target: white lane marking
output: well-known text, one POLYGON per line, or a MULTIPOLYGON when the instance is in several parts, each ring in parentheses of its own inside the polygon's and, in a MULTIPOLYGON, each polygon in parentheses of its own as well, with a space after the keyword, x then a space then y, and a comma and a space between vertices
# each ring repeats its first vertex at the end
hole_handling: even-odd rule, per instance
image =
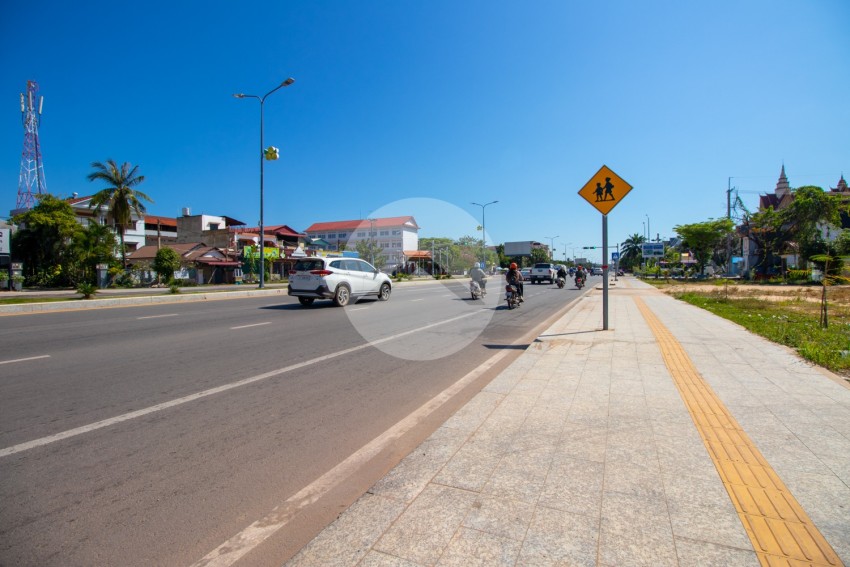
POLYGON ((97 422, 30 441, 11 446, 0 450, 0 458, 89 432, 197 400, 206 397, 277 376, 302 368, 393 340, 481 313, 480 311, 474 311, 463 315, 437 322, 360 345, 318 357, 231 383, 206 390, 97 422))
POLYGON ((151 316, 147 316, 137 317, 137 320, 150 319, 160 318, 167 317, 172 317, 180 315, 176 313, 172 313, 174 314, 164 314, 151 316))
POLYGON ((232 565, 284 526, 303 510, 340 484, 344 482, 363 465, 420 423, 464 388, 475 380, 508 354, 508 350, 502 350, 404 418, 326 473, 276 507, 265 517, 256 521, 242 531, 235 535, 195 563, 190 567, 224 567, 232 565))
POLYGON ((232 327, 229 329, 234 330, 235 330, 253 327, 262 326, 271 324, 271 322, 262 322, 264 323, 259 323, 240 326, 232 327))
POLYGON ((411 302, 416 302, 425 300, 423 299, 425 298, 420 298, 418 299, 412 299, 411 302))
POLYGON ((24 358, 8 360, 4 361, 0 361, 0 364, 7 364, 42 359, 51 357, 48 355, 39 355, 41 356, 36 356, 24 358))
POLYGON ((361 307, 357 308, 352 308, 347 310, 347 312, 351 312, 363 310, 370 309, 367 307, 361 307))

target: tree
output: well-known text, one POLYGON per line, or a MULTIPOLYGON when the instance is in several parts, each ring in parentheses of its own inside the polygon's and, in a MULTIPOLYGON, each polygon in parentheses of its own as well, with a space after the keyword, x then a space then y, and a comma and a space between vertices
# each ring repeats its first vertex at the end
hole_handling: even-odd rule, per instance
POLYGON ((356 242, 356 250, 361 258, 373 264, 376 268, 381 269, 386 263, 386 258, 382 250, 374 240, 370 239, 356 242))
POLYGON ((167 284, 173 280, 175 271, 179 269, 181 265, 181 257, 173 248, 167 247, 162 247, 156 254, 152 264, 152 267, 162 281, 163 280, 167 284))
POLYGON ((13 255, 23 261, 25 280, 30 284, 49 286, 66 286, 72 284, 73 264, 72 242, 75 235, 82 230, 69 203, 52 195, 43 195, 32 209, 14 217, 11 221, 21 227, 15 233, 11 241, 13 255))
POLYGON ((842 202, 839 196, 826 193, 822 188, 814 186, 804 186, 795 190, 793 199, 789 206, 779 211, 779 218, 789 234, 791 240, 796 244, 799 255, 805 258, 821 254, 829 254, 829 243, 823 238, 822 229, 841 227, 841 213, 848 211, 848 206, 842 202))
POLYGON ((758 259, 753 268, 762 271, 775 264, 775 255, 780 253, 787 244, 790 238, 787 227, 783 227, 783 222, 779 215, 774 209, 767 208, 742 219, 744 232, 755 245, 758 252, 758 259), (758 269, 762 265, 762 269, 758 269))
POLYGON ((628 238, 622 243, 621 250, 621 254, 619 264, 623 269, 634 269, 635 266, 639 266, 642 258, 642 245, 646 240, 645 236, 635 233, 628 238))
POLYGON ((86 177, 91 181, 101 180, 108 186, 95 194, 92 199, 89 206, 99 212, 105 205, 108 209, 108 217, 112 222, 119 235, 121 248, 122 266, 126 267, 126 251, 124 237, 126 228, 133 223, 133 215, 142 216, 146 210, 142 200, 153 203, 151 198, 134 188, 143 182, 146 177, 138 174, 138 166, 132 166, 126 162, 119 167, 114 160, 110 159, 105 163, 94 162, 90 165, 95 170, 86 177))
POLYGON ((83 229, 76 232, 73 237, 72 252, 75 262, 74 284, 94 284, 96 279, 96 268, 98 264, 107 264, 115 262, 114 252, 116 243, 115 234, 107 227, 93 222, 83 229))
POLYGON ((706 222, 674 226, 674 230, 683 239, 682 249, 690 249, 696 259, 699 272, 702 273, 707 263, 718 248, 725 247, 726 238, 734 231, 733 221, 725 219, 711 219, 706 222))
POLYGON ((541 263, 546 263, 550 262, 548 251, 542 248, 535 248, 531 250, 531 259, 532 264, 541 263))

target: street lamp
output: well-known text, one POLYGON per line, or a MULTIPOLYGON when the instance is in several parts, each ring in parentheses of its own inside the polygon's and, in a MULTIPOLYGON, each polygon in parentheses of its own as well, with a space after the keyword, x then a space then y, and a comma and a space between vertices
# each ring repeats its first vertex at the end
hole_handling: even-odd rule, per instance
POLYGON ((647 239, 650 243, 652 241, 651 236, 650 224, 650 220, 648 214, 645 214, 646 218, 647 239))
POLYGON ((558 236, 550 237, 546 236, 548 237, 543 237, 550 240, 550 255, 552 259, 553 262, 554 260, 554 240, 560 237, 558 236))
POLYGON ((485 268, 486 266, 486 237, 485 210, 486 206, 493 204, 498 203, 498 199, 493 201, 485 204, 481 204, 473 202, 470 204, 476 205, 482 207, 482 249, 482 258, 485 262, 485 268))
MULTIPOLYGON (((259 221, 259 250, 260 262, 259 289, 264 288, 264 182, 264 161, 266 157, 264 149, 263 132, 263 108, 265 99, 280 88, 289 86, 294 83, 294 78, 288 78, 279 85, 261 97, 257 95, 252 95, 241 93, 234 94, 234 98, 256 98, 260 103, 260 198, 259 221)), ((278 159, 270 155, 269 159, 278 159)))
POLYGON ((376 246, 376 242, 374 228, 374 224, 377 219, 373 218, 366 219, 370 222, 370 228, 368 244, 369 244, 370 259, 373 266, 374 266, 375 260, 374 261, 375 255, 374 250, 376 246))

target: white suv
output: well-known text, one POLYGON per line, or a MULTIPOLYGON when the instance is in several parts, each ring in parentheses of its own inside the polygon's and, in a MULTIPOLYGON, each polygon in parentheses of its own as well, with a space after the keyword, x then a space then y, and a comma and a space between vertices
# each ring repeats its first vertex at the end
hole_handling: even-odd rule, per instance
POLYGON ((305 306, 311 305, 315 299, 332 299, 337 306, 346 306, 351 299, 367 296, 375 296, 382 301, 388 300, 391 293, 391 281, 389 277, 367 262, 357 258, 329 257, 314 257, 298 260, 289 275, 288 295, 298 297, 300 303, 305 306))

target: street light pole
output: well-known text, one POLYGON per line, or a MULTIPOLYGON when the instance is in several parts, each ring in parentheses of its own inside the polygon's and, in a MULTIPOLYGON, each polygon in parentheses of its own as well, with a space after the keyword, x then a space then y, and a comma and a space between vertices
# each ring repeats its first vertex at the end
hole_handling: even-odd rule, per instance
POLYGON ((377 244, 374 231, 374 224, 377 219, 373 218, 366 219, 370 222, 369 242, 370 260, 373 266, 375 262, 375 254, 374 250, 377 244))
POLYGON ((471 204, 479 206, 482 208, 482 259, 485 263, 486 268, 486 233, 485 214, 485 210, 486 206, 493 204, 498 203, 498 199, 493 201, 485 204, 481 204, 473 202, 471 204))
POLYGON ((647 233, 648 241, 652 241, 651 235, 650 224, 650 220, 648 214, 645 214, 647 221, 646 220, 647 233))
POLYGON ((280 88, 289 86, 294 83, 294 78, 288 78, 279 85, 261 97, 257 95, 251 95, 240 93, 232 95, 236 98, 256 98, 260 103, 260 197, 259 220, 259 243, 258 241, 260 263, 259 278, 259 289, 264 289, 264 200, 264 163, 265 157, 264 153, 263 111, 265 99, 280 88))
POLYGON ((543 237, 550 240, 550 258, 551 256, 553 263, 554 261, 554 240, 560 236, 548 237, 543 237))

